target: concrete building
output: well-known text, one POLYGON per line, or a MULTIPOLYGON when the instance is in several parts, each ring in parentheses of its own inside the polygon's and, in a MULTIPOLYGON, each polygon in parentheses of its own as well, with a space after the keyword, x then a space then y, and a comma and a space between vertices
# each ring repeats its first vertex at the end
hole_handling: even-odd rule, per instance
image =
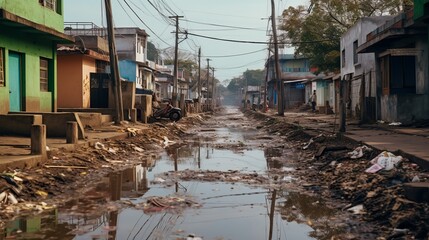
MULTIPOLYGON (((75 44, 60 45, 58 49, 58 108, 72 108, 76 109, 85 108, 114 108, 113 92, 110 86, 109 66, 109 50, 107 40, 100 35, 75 35, 75 44)), ((76 28, 76 23, 72 24, 66 23, 66 33, 72 29, 84 29, 84 27, 76 28)), ((91 25, 92 30, 97 28, 93 23, 85 23, 91 25)), ((78 34, 85 34, 83 31, 78 34)))
POLYGON ((64 34, 63 0, 47 0, 43 1, 35 0, 0 0, 0 114, 6 114, 9 112, 55 112, 57 109, 57 69, 56 44, 63 42, 72 42, 72 38, 64 34))
POLYGON ((136 84, 136 94, 147 94, 151 95, 155 90, 155 80, 154 76, 155 70, 155 63, 150 63, 147 59, 147 42, 148 34, 143 30, 139 28, 115 28, 115 36, 116 48, 119 60, 120 73, 122 78, 128 81, 135 82, 136 84))
MULTIPOLYGON (((415 17, 413 9, 402 13, 393 18, 366 35, 366 39, 357 49, 358 53, 375 53, 376 109, 376 119, 391 122, 397 122, 408 123, 425 119, 429 119, 429 80, 428 71, 429 67, 428 54, 428 25, 426 21, 419 21, 429 13, 420 11, 424 6, 416 4, 416 11, 417 15, 415 17)), ((425 5, 424 1, 415 1, 425 5)))
MULTIPOLYGON (((285 109, 292 108, 305 103, 306 99, 305 95, 305 86, 301 83, 306 80, 316 77, 317 76, 310 71, 310 66, 308 58, 301 56, 296 56, 292 54, 281 54, 279 58, 281 73, 282 84, 285 89, 285 94, 284 103, 285 109)), ((275 76, 275 63, 273 55, 267 62, 265 66, 269 68, 268 75, 267 96, 269 100, 269 107, 276 107, 278 102, 278 82, 275 76)))
POLYGON ((340 44, 341 50, 341 79, 347 80, 346 89, 346 98, 348 115, 358 118, 361 118, 361 113, 365 101, 366 109, 364 114, 371 120, 375 121, 375 107, 376 89, 375 57, 374 53, 364 53, 358 54, 357 49, 360 45, 366 41, 366 35, 376 29, 387 21, 393 17, 390 16, 382 16, 378 17, 366 17, 362 18, 345 33, 342 35, 340 44), (361 87, 364 87, 365 93, 363 93, 361 87))

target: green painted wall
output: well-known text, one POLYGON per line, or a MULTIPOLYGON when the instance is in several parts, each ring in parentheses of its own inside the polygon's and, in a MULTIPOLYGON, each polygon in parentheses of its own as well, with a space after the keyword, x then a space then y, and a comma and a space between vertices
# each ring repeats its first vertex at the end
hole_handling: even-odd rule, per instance
POLYGON ((55 111, 56 109, 56 64, 56 55, 55 44, 50 40, 37 38, 36 36, 10 31, 6 31, 9 33, 6 35, 0 33, 0 47, 5 49, 5 71, 6 87, 0 87, 0 110, 0 114, 4 114, 8 112, 9 108, 8 67, 8 52, 12 51, 21 53, 23 58, 23 67, 26 69, 22 72, 23 76, 23 96, 25 99, 25 111, 31 112, 36 111, 55 111), (40 92, 40 57, 51 59, 49 68, 50 74, 50 92, 40 92))
POLYGON ((429 0, 414 0, 414 20, 417 20, 425 15, 424 6, 425 4, 429 3, 429 0))
POLYGON ((59 13, 43 6, 39 2, 39 0, 0 0, 0 8, 31 21, 54 29, 58 31, 63 33, 64 26, 63 9, 63 0, 57 0, 58 8, 57 8, 59 13))

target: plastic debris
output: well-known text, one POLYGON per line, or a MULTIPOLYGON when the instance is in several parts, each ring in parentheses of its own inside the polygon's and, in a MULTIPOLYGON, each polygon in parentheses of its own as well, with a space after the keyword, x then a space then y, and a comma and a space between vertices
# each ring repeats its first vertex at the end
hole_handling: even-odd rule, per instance
POLYGON ((147 212, 158 212, 163 211, 168 209, 179 210, 179 211, 187 207, 201 207, 201 205, 190 198, 185 196, 178 197, 176 196, 167 196, 165 197, 150 197, 143 205, 143 210, 147 212))
POLYGON ((166 147, 170 145, 175 144, 175 142, 170 140, 165 136, 163 138, 164 140, 163 145, 164 143, 164 147, 166 147))
POLYGON ((385 151, 381 153, 378 156, 371 160, 372 166, 366 170, 365 171, 365 172, 370 173, 375 173, 381 170, 384 170, 389 171, 395 168, 402 160, 402 156, 397 156, 392 153, 385 151))
POLYGON ((364 208, 362 204, 358 205, 348 208, 347 211, 352 212, 352 213, 357 215, 362 214, 364 214, 365 213, 364 208))
POLYGON ((400 122, 393 122, 388 125, 390 126, 399 126, 403 124, 400 122))
POLYGON ((307 145, 302 148, 304 150, 308 149, 311 145, 313 142, 314 144, 314 140, 312 139, 311 138, 307 145))
POLYGON ((362 146, 358 147, 353 151, 348 153, 349 156, 350 154, 350 158, 353 159, 358 159, 362 157, 363 157, 365 152, 369 152, 373 150, 365 145, 362 146))
POLYGON ((100 149, 105 150, 106 150, 106 147, 104 146, 105 145, 99 142, 96 142, 94 147, 99 150, 102 150, 100 149))

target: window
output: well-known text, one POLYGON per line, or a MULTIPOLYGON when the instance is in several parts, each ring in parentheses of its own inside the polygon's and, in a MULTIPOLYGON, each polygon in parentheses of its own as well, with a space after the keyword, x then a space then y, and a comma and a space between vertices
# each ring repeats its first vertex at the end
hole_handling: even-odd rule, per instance
POLYGON ((44 92, 48 92, 49 74, 48 68, 49 64, 48 60, 46 59, 40 58, 40 91, 44 92))
POLYGON ((345 67, 346 62, 345 59, 345 49, 342 50, 341 59, 341 63, 342 67, 345 67))
POLYGON ((61 5, 61 1, 55 0, 39 0, 39 3, 43 6, 56 12, 59 14, 63 14, 60 12, 62 12, 61 5))
POLYGON ((358 63, 358 55, 357 50, 358 46, 358 42, 357 40, 353 42, 353 63, 356 64, 358 63))
POLYGON ((0 49, 0 87, 4 87, 5 85, 5 81, 4 64, 4 53, 3 53, 4 51, 1 47, 0 49))
POLYGON ((393 94, 416 93, 416 66, 415 64, 416 60, 415 56, 386 56, 381 59, 380 63, 382 82, 382 93, 385 95, 393 94))

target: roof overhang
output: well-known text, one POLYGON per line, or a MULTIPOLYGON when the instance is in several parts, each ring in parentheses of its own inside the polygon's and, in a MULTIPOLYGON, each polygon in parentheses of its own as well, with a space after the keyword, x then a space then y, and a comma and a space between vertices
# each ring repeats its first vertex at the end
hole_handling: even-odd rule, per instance
POLYGON ((426 34, 425 31, 417 28, 393 28, 386 30, 382 33, 377 34, 377 35, 368 41, 364 43, 357 48, 357 53, 366 53, 377 52, 384 49, 389 48, 391 42, 397 40, 403 41, 409 39, 414 39, 416 35, 426 34))
POLYGON ((32 34, 40 35, 42 37, 49 39, 58 43, 74 43, 74 38, 56 30, 37 23, 33 22, 14 14, 7 11, 3 9, 0 9, 0 26, 3 26, 15 29, 21 29, 25 32, 32 34))

